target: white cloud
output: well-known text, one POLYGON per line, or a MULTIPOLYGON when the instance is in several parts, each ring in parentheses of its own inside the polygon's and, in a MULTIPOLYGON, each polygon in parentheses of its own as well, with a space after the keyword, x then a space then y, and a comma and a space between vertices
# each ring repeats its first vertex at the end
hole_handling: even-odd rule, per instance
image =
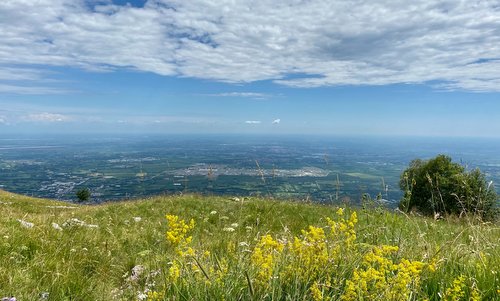
POLYGON ((260 124, 261 122, 262 121, 252 120, 248 120, 244 122, 247 124, 260 124))
POLYGON ((184 124, 210 124, 218 122, 216 119, 212 118, 197 116, 191 116, 159 115, 137 115, 135 116, 117 120, 116 123, 130 124, 141 125, 154 124, 158 125, 163 124, 171 124, 175 123, 184 124))
POLYGON ((43 112, 44 113, 35 113, 23 116, 21 121, 30 122, 62 122, 69 121, 72 119, 68 116, 60 114, 43 112))
POLYGON ((7 80, 11 81, 20 80, 41 80, 43 76, 41 71, 36 69, 30 68, 22 68, 6 67, 2 67, 0 70, 0 80, 7 81, 7 80))
POLYGON ((272 97, 272 95, 264 93, 250 92, 226 92, 224 93, 206 94, 207 96, 224 97, 239 97, 248 98, 261 99, 265 99, 271 97, 272 97))
POLYGON ((32 95, 49 94, 62 94, 69 93, 70 90, 52 87, 38 86, 26 86, 16 85, 4 84, 0 84, 0 93, 7 93, 32 95))
POLYGON ((276 119, 272 121, 272 124, 279 124, 281 121, 281 119, 276 119))
MULTIPOLYGON (((403 1, 382 1, 281 0, 271 1, 149 0, 143 8, 105 4, 89 8, 85 1, 63 0, 13 0, 0 2, 0 65, 40 66, 47 65, 80 67, 84 69, 110 71, 121 68, 151 72, 163 75, 186 76, 228 82, 248 82, 260 80, 274 80, 279 84, 301 87, 337 85, 379 85, 401 83, 443 82, 446 89, 463 89, 475 91, 500 91, 500 6, 498 1, 415 0, 410 5, 403 1)), ((28 72, 20 77, 37 76, 28 72)))

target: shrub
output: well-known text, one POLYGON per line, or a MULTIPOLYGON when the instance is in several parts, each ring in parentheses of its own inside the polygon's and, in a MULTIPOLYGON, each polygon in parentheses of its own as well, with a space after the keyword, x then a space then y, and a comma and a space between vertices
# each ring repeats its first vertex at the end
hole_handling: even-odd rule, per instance
POLYGON ((400 181, 400 187, 404 192, 404 196, 400 203, 400 209, 407 211, 416 209, 425 214, 451 214, 460 216, 464 214, 472 213, 482 219, 493 219, 498 215, 497 200, 497 195, 491 181, 487 183, 484 174, 478 169, 470 171, 466 171, 464 167, 457 163, 452 162, 451 158, 445 155, 439 155, 436 157, 427 161, 419 159, 413 160, 405 171, 401 174, 400 181))
POLYGON ((82 202, 87 201, 90 199, 91 193, 89 189, 85 187, 86 188, 80 188, 76 193, 76 195, 78 199, 78 201, 82 202))

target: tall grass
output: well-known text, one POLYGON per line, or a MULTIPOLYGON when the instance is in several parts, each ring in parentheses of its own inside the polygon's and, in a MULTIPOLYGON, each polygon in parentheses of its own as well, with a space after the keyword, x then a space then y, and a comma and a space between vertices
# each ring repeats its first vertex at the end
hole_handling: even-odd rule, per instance
POLYGON ((378 207, 346 208, 341 212, 335 206, 273 201, 255 198, 233 199, 191 195, 176 197, 158 197, 141 200, 92 206, 79 206, 47 200, 36 199, 0 192, 0 296, 14 296, 19 300, 38 300, 43 296, 47 300, 137 300, 142 298, 152 300, 339 300, 371 300, 376 296, 394 300, 441 300, 498 299, 500 284, 500 228, 495 224, 457 219, 436 220, 393 212, 378 207), (177 244, 168 239, 166 233, 174 228, 174 222, 167 222, 166 214, 178 217, 177 222, 194 220, 194 226, 186 230, 183 243, 177 244), (357 213, 357 223, 353 223, 355 238, 347 244, 352 213, 357 213), (370 267, 384 277, 383 283, 370 276, 370 267), (401 295, 393 293, 401 282, 408 291, 401 295), (359 288, 364 280, 367 285, 367 291, 352 288, 359 288), (377 258, 379 263, 369 262, 371 257, 377 258), (410 281, 403 277, 406 273, 412 277, 410 281), (21 221, 34 224, 31 228, 21 221), (413 263, 416 271, 410 272, 413 263))

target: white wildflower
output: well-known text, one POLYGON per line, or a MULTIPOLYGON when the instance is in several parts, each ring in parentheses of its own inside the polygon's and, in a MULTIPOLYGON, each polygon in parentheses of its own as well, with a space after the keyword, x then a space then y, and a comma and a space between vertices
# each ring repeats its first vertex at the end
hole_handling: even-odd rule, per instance
POLYGON ((60 231, 64 230, 59 226, 60 225, 56 223, 52 223, 52 228, 54 228, 56 230, 60 231))
POLYGON ((286 245, 288 244, 288 240, 285 238, 280 238, 282 239, 277 239, 277 241, 281 244, 286 245))
POLYGON ((137 299, 143 301, 141 300, 146 300, 147 298, 147 294, 143 292, 138 292, 137 299))
POLYGON ((229 217, 225 216, 221 216, 220 219, 221 220, 229 220, 229 217))
POLYGON ((210 212, 210 215, 216 215, 217 213, 218 212, 214 210, 210 212))
POLYGON ((98 228, 98 225, 88 224, 76 218, 72 218, 64 222, 62 226, 66 228, 67 227, 76 227, 74 226, 93 228, 98 228))
POLYGON ((48 300, 50 294, 48 293, 50 292, 43 292, 41 293, 40 294, 40 300, 48 300))
POLYGON ((128 281, 135 282, 137 282, 145 270, 145 267, 141 265, 135 265, 131 270, 131 274, 129 278, 128 276, 128 281))
POLYGON ((137 223, 143 220, 142 219, 141 217, 140 217, 133 217, 133 220, 137 223))
POLYGON ((29 222, 19 219, 17 220, 20 222, 21 226, 25 227, 26 228, 32 228, 34 227, 34 223, 29 222))
POLYGON ((240 225, 237 223, 233 223, 232 222, 231 227, 236 228, 240 225))
POLYGON ((236 230, 234 228, 230 227, 226 227, 222 229, 222 231, 227 232, 233 232, 236 230))
POLYGON ((70 219, 69 219, 62 224, 63 227, 69 227, 80 226, 84 226, 86 224, 85 222, 80 220, 76 218, 72 218, 70 219))

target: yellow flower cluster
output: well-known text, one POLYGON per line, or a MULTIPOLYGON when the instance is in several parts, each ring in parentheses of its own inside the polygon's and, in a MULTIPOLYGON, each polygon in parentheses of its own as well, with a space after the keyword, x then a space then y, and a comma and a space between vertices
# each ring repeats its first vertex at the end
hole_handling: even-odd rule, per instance
POLYGON ((168 270, 168 278, 170 282, 175 283, 179 278, 181 273, 181 269, 179 263, 175 262, 174 261, 168 270))
POLYGON ((176 249, 178 254, 182 257, 190 255, 194 255, 194 250, 188 246, 192 240, 192 236, 188 236, 189 232, 194 229, 195 223, 193 219, 188 223, 175 215, 166 215, 167 220, 169 229, 166 233, 166 238, 169 243, 176 249))
POLYGON ((408 300, 413 290, 419 286, 421 273, 425 263, 417 261, 411 261, 404 259, 397 264, 389 257, 398 251, 398 246, 383 246, 374 246, 364 257, 360 268, 356 268, 351 279, 346 281, 346 288, 344 294, 340 297, 343 301, 366 300, 408 300))
POLYGON ((276 240, 273 239, 271 235, 263 235, 260 240, 255 247, 251 256, 251 261, 257 269, 257 275, 256 279, 258 283, 263 284, 267 284, 273 275, 274 271, 274 267, 276 263, 276 259, 284 249, 284 245, 276 240))
POLYGON ((325 233, 323 228, 309 226, 308 230, 302 230, 302 238, 295 237, 293 242, 289 245, 292 258, 288 267, 288 271, 293 274, 298 275, 302 278, 316 277, 325 267, 329 260, 329 255, 327 242, 325 233))
POLYGON ((344 208, 339 208, 336 212, 338 216, 338 221, 335 221, 327 217, 327 222, 331 229, 331 235, 335 237, 337 241, 342 242, 348 249, 353 247, 356 239, 356 235, 355 226, 358 223, 357 214, 354 210, 348 220, 344 218, 344 208))
POLYGON ((215 275, 215 283, 219 285, 223 284, 224 280, 228 273, 229 269, 229 265, 226 258, 221 258, 223 259, 218 260, 216 265, 215 267, 211 266, 209 270, 209 271, 211 275, 215 275))
MULTIPOLYGON (((447 289, 443 296, 443 300, 448 301, 454 301, 467 300, 466 296, 465 291, 468 286, 466 282, 466 279, 464 275, 461 275, 453 280, 453 285, 447 289)), ((480 301, 479 292, 475 284, 470 287, 472 288, 468 301, 480 301)))
POLYGON ((460 276, 453 280, 453 286, 447 289, 446 291, 443 299, 447 301, 457 301, 459 300, 465 296, 465 292, 463 291, 465 284, 465 276, 461 275, 460 276))
POLYGON ((314 282, 312 286, 310 288, 311 296, 314 301, 322 301, 323 299, 323 294, 319 286, 318 282, 314 282))
POLYGON ((159 301, 164 300, 164 294, 156 291, 149 291, 147 294, 147 300, 150 301, 159 301))
MULTIPOLYGON (((190 247, 192 240, 190 233, 195 227, 194 221, 187 222, 174 215, 167 215, 168 227, 165 237, 176 253, 173 261, 166 272, 167 278, 165 292, 173 292, 181 287, 169 284, 192 283, 178 280, 189 276, 192 281, 203 283, 205 289, 217 292, 234 290, 234 285, 241 285, 240 290, 247 286, 251 295, 268 294, 270 290, 274 292, 281 287, 291 287, 301 289, 300 293, 308 294, 304 298, 316 301, 337 300, 345 301, 368 300, 427 300, 428 295, 419 288, 428 274, 436 271, 439 262, 438 258, 430 258, 428 262, 412 261, 398 256, 400 252, 397 246, 382 245, 376 246, 356 242, 356 226, 358 219, 355 211, 349 214, 340 208, 333 219, 327 218, 327 227, 310 226, 302 231, 300 236, 285 235, 280 241, 269 234, 258 237, 253 248, 246 242, 227 241, 221 248, 223 253, 232 254, 223 256, 200 250, 196 251, 190 247), (243 278, 239 277, 242 267, 249 267, 243 278), (235 250, 243 251, 235 254, 235 250)), ((478 301, 481 295, 475 282, 460 275, 442 295, 442 300, 451 301, 471 300, 478 301)), ((149 295, 147 300, 159 300, 160 297, 149 295)))

